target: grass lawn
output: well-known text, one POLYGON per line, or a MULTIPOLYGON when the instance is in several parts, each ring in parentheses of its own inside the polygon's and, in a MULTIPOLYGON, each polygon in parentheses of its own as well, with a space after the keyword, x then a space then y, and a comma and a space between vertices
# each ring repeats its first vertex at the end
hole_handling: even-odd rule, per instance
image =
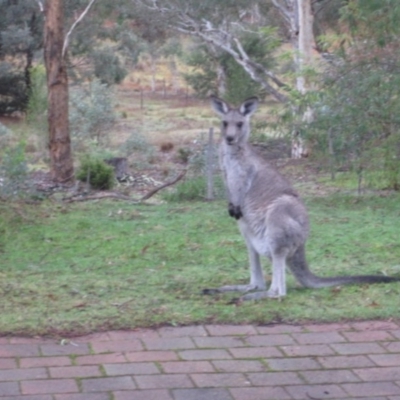
MULTIPOLYGON (((275 322, 328 321, 375 318, 400 318, 400 283, 354 286, 313 290, 300 288, 289 275, 288 296, 283 299, 229 304, 234 295, 202 296, 201 289, 226 284, 247 282, 249 278, 246 249, 235 222, 227 216, 225 202, 199 203, 172 203, 160 205, 140 205, 123 202, 102 201, 67 205, 48 203, 23 209, 19 214, 6 208, 0 209, 0 334, 45 335, 65 336, 109 329, 125 329, 139 327, 204 323, 247 323, 266 324, 275 322)), ((400 273, 400 195, 360 198, 340 196, 306 199, 311 219, 311 235, 307 249, 311 270, 320 275, 383 273, 391 275, 400 273)), ((268 280, 270 271, 268 266, 265 271, 268 280)))

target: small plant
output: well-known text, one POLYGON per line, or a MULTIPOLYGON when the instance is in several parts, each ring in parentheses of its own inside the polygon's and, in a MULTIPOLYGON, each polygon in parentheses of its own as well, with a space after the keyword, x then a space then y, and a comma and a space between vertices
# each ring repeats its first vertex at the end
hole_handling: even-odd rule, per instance
POLYGON ((181 162, 186 163, 188 163, 190 158, 192 154, 192 153, 191 149, 187 148, 179 148, 178 151, 178 158, 181 162))
POLYGON ((195 177, 188 179, 184 180, 182 183, 178 184, 173 192, 164 195, 165 200, 172 202, 189 201, 196 201, 205 199, 206 189, 206 181, 204 177, 200 176, 201 177, 195 177))
POLYGON ((102 160, 98 158, 88 157, 82 160, 80 167, 77 173, 77 179, 83 182, 88 182, 93 189, 102 190, 108 190, 112 188, 114 184, 114 170, 112 166, 108 165, 102 160))
POLYGON ((71 131, 75 143, 82 144, 93 142, 98 145, 106 142, 108 133, 115 122, 116 117, 113 108, 113 94, 111 89, 97 80, 93 80, 88 87, 79 87, 71 91, 70 100, 70 114, 69 119, 71 131))
POLYGON ((124 143, 120 147, 119 153, 130 159, 130 166, 136 170, 144 169, 148 167, 154 159, 156 151, 155 147, 150 143, 144 135, 136 131, 134 131, 124 143))
POLYGON ((27 120, 30 122, 42 122, 42 120, 46 121, 47 103, 46 71, 43 65, 38 65, 31 68, 30 72, 31 74, 31 85, 28 102, 27 111, 27 120))
POLYGON ((5 149, 1 156, 0 169, 0 198, 4 199, 23 198, 29 196, 33 197, 37 195, 33 186, 29 181, 28 172, 28 168, 25 155, 26 151, 26 143, 22 142, 5 149))
MULTIPOLYGON (((205 200, 206 196, 207 188, 207 182, 205 176, 195 176, 189 178, 178 184, 176 186, 173 192, 171 192, 164 194, 164 199, 170 202, 193 201, 201 201, 205 200)), ((218 176, 214 176, 214 195, 216 199, 220 199, 224 198, 225 193, 223 184, 222 179, 218 176)))

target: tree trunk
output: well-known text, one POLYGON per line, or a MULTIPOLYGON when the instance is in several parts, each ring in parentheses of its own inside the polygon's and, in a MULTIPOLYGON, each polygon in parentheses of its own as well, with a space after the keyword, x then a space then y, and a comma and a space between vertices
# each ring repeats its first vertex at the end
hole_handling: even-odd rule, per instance
POLYGON ((47 76, 48 96, 48 114, 49 136, 50 164, 51 176, 54 181, 61 183, 67 183, 74 180, 74 176, 73 163, 69 130, 68 111, 68 78, 65 60, 62 54, 64 42, 63 17, 63 0, 47 0, 45 12, 46 17, 44 35, 44 57, 47 76))
POLYGON ((313 57, 313 53, 316 46, 313 30, 313 16, 311 4, 311 0, 297 0, 298 4, 299 31, 298 38, 298 70, 299 72, 297 80, 297 88, 302 94, 306 93, 309 87, 302 71, 306 68, 312 65, 313 57))
MULTIPOLYGON (((305 94, 310 87, 304 74, 304 69, 311 66, 313 62, 313 54, 315 46, 315 40, 313 30, 313 16, 311 0, 293 0, 293 8, 298 11, 294 13, 297 19, 295 36, 292 33, 292 39, 295 50, 295 61, 297 73, 296 82, 296 88, 301 94, 305 94)), ((292 134, 292 158, 299 158, 306 157, 309 152, 297 128, 295 128, 292 134)), ((310 123, 313 119, 313 110, 308 108, 301 116, 299 110, 295 110, 297 117, 303 122, 310 123)))

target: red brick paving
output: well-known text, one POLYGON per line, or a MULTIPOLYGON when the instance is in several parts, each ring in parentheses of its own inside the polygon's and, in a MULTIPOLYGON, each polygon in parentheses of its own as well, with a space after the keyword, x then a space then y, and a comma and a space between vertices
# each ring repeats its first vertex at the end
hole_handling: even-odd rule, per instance
POLYGON ((0 400, 292 400, 329 399, 400 400, 400 322, 388 321, 368 321, 343 324, 252 326, 213 325, 163 328, 157 330, 113 331, 74 339, 68 342, 36 338, 0 338, 0 400))

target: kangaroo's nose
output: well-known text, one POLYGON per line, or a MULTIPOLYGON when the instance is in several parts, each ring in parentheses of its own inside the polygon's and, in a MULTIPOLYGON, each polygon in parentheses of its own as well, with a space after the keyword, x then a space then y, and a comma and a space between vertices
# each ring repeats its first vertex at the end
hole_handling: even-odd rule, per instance
POLYGON ((226 140, 228 144, 232 144, 234 140, 234 137, 230 136, 228 136, 227 135, 226 140))

